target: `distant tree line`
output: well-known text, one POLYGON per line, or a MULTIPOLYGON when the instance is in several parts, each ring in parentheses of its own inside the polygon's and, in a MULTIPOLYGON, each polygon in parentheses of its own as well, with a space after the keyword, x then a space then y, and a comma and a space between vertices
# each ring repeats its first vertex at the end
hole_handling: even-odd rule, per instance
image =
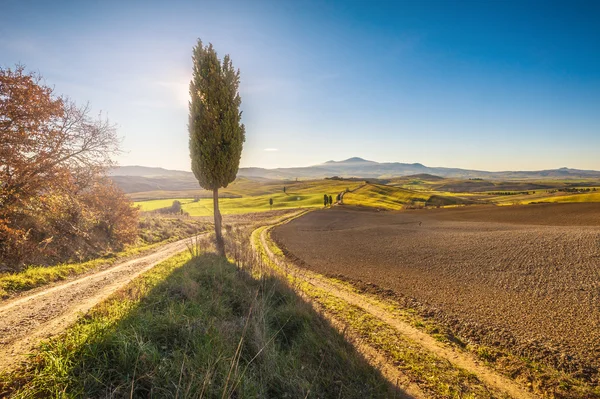
POLYGON ((102 117, 92 118, 88 106, 78 106, 66 97, 56 95, 51 87, 45 85, 40 75, 26 72, 21 65, 13 69, 0 67, 0 179, 0 270, 14 271, 30 264, 48 264, 73 259, 82 259, 114 249, 119 249, 137 239, 138 211, 121 191, 106 176, 106 171, 113 165, 112 157, 119 152, 119 142, 114 125, 102 117))
MULTIPOLYGON (((505 196, 516 195, 530 195, 530 192, 528 191, 506 191, 504 192, 489 192, 486 194, 491 195, 505 196)), ((533 194, 535 194, 535 191, 533 191, 533 194)))
POLYGON ((562 188, 557 190, 562 192, 577 193, 583 193, 592 191, 596 191, 596 188, 591 188, 593 189, 587 188, 562 188))

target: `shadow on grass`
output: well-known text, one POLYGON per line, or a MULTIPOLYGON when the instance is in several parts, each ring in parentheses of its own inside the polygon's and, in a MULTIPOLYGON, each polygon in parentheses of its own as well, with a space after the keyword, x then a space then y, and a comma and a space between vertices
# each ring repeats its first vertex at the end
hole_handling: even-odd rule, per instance
POLYGON ((257 280, 223 259, 210 253, 191 260, 189 255, 180 255, 159 265, 98 306, 60 337, 45 344, 27 369, 0 384, 0 391, 22 397, 38 396, 134 397, 302 398, 306 397, 341 398, 410 397, 404 393, 396 390, 323 318, 278 279, 269 277, 257 280))

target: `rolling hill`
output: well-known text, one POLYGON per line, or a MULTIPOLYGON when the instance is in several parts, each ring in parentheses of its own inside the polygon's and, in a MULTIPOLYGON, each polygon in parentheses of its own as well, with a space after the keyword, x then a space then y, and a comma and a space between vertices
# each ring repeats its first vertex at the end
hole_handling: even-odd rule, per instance
MULTIPOLYGON (((428 176, 427 180, 431 180, 431 174, 435 179, 446 178, 505 180, 553 180, 600 179, 600 171, 565 168, 536 171, 511 171, 493 172, 455 168, 435 167, 429 167, 419 163, 382 163, 366 160, 358 157, 354 157, 341 161, 328 161, 322 164, 304 167, 282 168, 269 169, 253 167, 240 169, 237 176, 253 179, 288 180, 317 179, 336 176, 349 178, 354 177, 372 179, 386 179, 405 176, 422 177, 428 176)), ((126 193, 160 190, 183 190, 198 189, 198 184, 193 174, 188 171, 169 170, 161 168, 138 166, 125 166, 111 169, 110 176, 126 193)))

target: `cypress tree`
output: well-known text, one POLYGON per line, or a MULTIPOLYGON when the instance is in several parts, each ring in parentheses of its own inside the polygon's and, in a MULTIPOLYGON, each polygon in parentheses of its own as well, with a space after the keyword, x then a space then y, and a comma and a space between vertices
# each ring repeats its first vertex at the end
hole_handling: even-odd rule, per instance
POLYGON ((234 69, 229 54, 220 61, 212 45, 204 46, 199 38, 192 55, 193 64, 192 79, 190 83, 189 122, 189 145, 192 170, 201 187, 213 191, 214 221, 217 251, 221 255, 225 254, 221 229, 222 223, 218 200, 218 189, 227 187, 237 176, 243 144, 245 140, 245 128, 241 121, 241 98, 238 91, 240 76, 239 70, 234 69))

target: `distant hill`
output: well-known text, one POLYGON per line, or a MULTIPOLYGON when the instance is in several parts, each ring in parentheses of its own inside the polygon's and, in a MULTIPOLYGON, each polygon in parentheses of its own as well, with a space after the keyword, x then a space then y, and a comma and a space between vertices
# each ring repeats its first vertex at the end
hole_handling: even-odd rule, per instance
MULTIPOLYGON (((336 176, 347 178, 386 179, 397 177, 407 177, 431 181, 446 178, 501 180, 586 179, 600 179, 600 171, 584 170, 565 168, 536 171, 515 171, 493 172, 455 168, 429 167, 419 163, 380 163, 357 157, 353 157, 342 161, 328 161, 322 164, 304 167, 282 168, 269 169, 253 167, 240 169, 237 176, 255 179, 290 180, 301 179, 318 179, 336 176)), ((110 177, 127 193, 160 190, 179 190, 198 189, 198 184, 193 174, 189 171, 170 170, 156 167, 132 166, 124 166, 110 170, 110 177)), ((474 186, 483 184, 472 182, 474 186)))
POLYGON ((429 174, 425 173, 420 173, 422 174, 419 174, 404 176, 407 179, 416 179, 428 181, 437 181, 444 180, 444 178, 442 177, 429 174))
POLYGON ((193 177, 192 173, 188 171, 171 170, 158 167, 153 167, 139 166, 133 165, 135 166, 122 166, 114 168, 109 171, 109 176, 140 176, 144 177, 169 176, 186 176, 188 175, 193 177))
POLYGON ((493 172, 455 168, 435 167, 429 167, 419 163, 380 163, 357 157, 353 157, 342 161, 328 161, 322 164, 305 167, 269 169, 257 168, 241 168, 238 175, 249 177, 261 177, 273 179, 316 178, 321 178, 334 176, 345 177, 374 178, 384 179, 393 177, 412 176, 426 180, 445 178, 481 178, 498 180, 525 179, 565 179, 600 178, 600 171, 584 170, 565 168, 536 171, 513 171, 493 172))

